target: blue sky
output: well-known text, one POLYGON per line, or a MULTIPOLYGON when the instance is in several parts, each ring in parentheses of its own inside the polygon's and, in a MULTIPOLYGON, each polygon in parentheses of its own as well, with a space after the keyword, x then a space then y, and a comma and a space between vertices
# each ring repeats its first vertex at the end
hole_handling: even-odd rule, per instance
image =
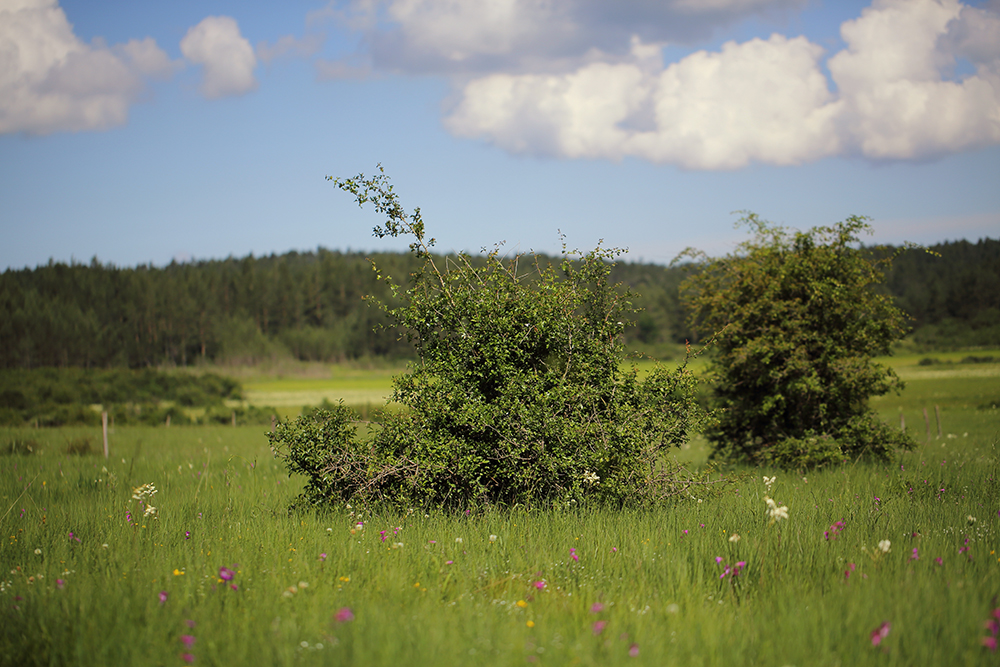
POLYGON ((407 208, 419 206, 440 250, 476 250, 503 241, 510 250, 558 252, 561 230, 570 246, 587 249, 599 242, 629 249, 628 260, 667 262, 688 245, 723 254, 746 236, 733 225, 740 209, 797 229, 835 222, 855 213, 873 217, 874 241, 896 243, 1000 237, 1000 1, 883 0, 870 3, 809 0, 356 0, 336 2, 199 2, 0 0, 0 269, 96 258, 121 266, 313 249, 390 250, 406 243, 373 239, 374 213, 360 210, 323 177, 370 173, 381 162, 407 208))

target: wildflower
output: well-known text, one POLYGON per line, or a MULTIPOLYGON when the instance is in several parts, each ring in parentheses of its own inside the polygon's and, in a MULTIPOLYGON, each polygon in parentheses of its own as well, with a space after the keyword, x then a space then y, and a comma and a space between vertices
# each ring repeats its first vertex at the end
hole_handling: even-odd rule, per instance
POLYGON ((463 543, 463 538, 459 537, 455 537, 455 542, 459 544, 463 543))
POLYGON ((495 543, 497 539, 497 535, 493 534, 492 533, 489 537, 489 542, 491 543, 495 543))
POLYGON ((386 539, 386 532, 385 530, 381 530, 380 533, 381 541, 384 543, 386 539))
POLYGON ((535 582, 534 583, 534 587, 539 590, 541 590, 545 589, 547 584, 544 580, 539 580, 535 582))
POLYGON ((597 474, 589 471, 585 471, 583 475, 583 482, 589 485, 594 485, 599 484, 600 477, 597 474))
POLYGON ((604 605, 599 602, 595 602, 590 609, 591 613, 599 613, 604 610, 604 605))
POLYGON ((326 560, 327 556, 328 555, 324 552, 319 555, 319 559, 322 563, 323 562, 326 560))
POLYGON ((764 499, 768 507, 768 513, 771 519, 772 524, 781 520, 782 519, 788 519, 788 507, 783 505, 779 507, 774 500, 767 496, 764 499))
POLYGON ((193 629, 196 625, 196 622, 193 620, 187 619, 189 620, 185 620, 185 623, 188 627, 193 629))
POLYGON ((855 564, 853 563, 849 563, 848 568, 845 572, 845 580, 849 578, 851 574, 855 569, 855 564))
POLYGON ((235 575, 234 571, 224 566, 220 567, 218 575, 219 579, 223 581, 231 581, 235 575))
POLYGON ((334 616, 334 620, 339 623, 349 622, 354 620, 354 615, 350 608, 346 607, 343 607, 336 612, 334 616))
POLYGON ((530 620, 529 619, 526 623, 526 626, 529 628, 533 628, 535 625, 534 621, 530 620))
POLYGON ((58 589, 63 589, 64 585, 65 585, 65 581, 57 578, 56 581, 56 585, 58 589))
POLYGON ((453 564, 454 561, 450 560, 445 562, 446 565, 450 565, 453 564))
POLYGON ((872 645, 877 647, 888 635, 892 626, 888 621, 884 621, 881 625, 871 632, 870 636, 872 645))
POLYGON ((190 538, 190 531, 185 531, 185 540, 191 539, 190 538))
POLYGON ((185 646, 189 647, 193 646, 196 641, 195 637, 191 635, 185 634, 180 637, 180 639, 185 646))
POLYGON ((769 492, 772 486, 776 480, 776 475, 769 478, 766 476, 763 477, 763 482, 765 486, 767 492, 769 492))
POLYGON ((602 620, 598 620, 593 624, 592 628, 592 632, 595 636, 601 634, 606 626, 608 621, 602 620))
POLYGON ((398 549, 403 547, 405 543, 399 542, 395 542, 392 546, 393 549, 398 549))
POLYGON ((186 573, 181 570, 176 568, 173 571, 173 575, 176 576, 181 576, 185 574, 186 573))
POLYGON ((525 600, 522 599, 517 601, 516 605, 521 608, 525 608, 529 605, 528 604, 525 600))
POLYGON ((309 586, 308 582, 302 581, 301 580, 298 584, 298 588, 301 590, 307 588, 309 586))
POLYGON ((993 652, 996 652, 997 648, 997 638, 991 636, 981 637, 981 642, 983 646, 989 649, 993 652))
POLYGON ((180 656, 185 662, 189 663, 193 663, 195 659, 194 655, 190 653, 184 653, 180 656))
POLYGON ((144 518, 151 516, 155 516, 158 509, 151 505, 148 505, 144 512, 144 518))
POLYGON ((938 557, 934 559, 935 563, 940 566, 943 565, 943 559, 940 557, 938 557))
POLYGON ((629 657, 639 657, 639 647, 637 643, 632 643, 629 649, 629 657))
POLYGON ((570 556, 576 563, 579 559, 577 555, 575 548, 570 548, 570 556))
POLYGON ((913 561, 914 560, 919 560, 918 548, 914 547, 912 551, 912 553, 909 560, 913 561))
POLYGON ((837 521, 829 527, 828 531, 824 531, 824 536, 826 540, 836 539, 846 526, 843 521, 837 521))
POLYGON ((878 549, 883 553, 888 553, 891 548, 891 542, 885 538, 878 543, 878 549))
POLYGON ((33 552, 37 555, 41 555, 42 552, 40 548, 36 548, 33 552))
POLYGON ((151 482, 140 486, 133 489, 132 499, 140 501, 147 497, 151 497, 157 493, 157 490, 151 482))
POLYGON ((165 604, 168 598, 168 594, 167 591, 160 591, 158 597, 160 604, 165 604))
POLYGON ((973 515, 968 515, 966 518, 967 522, 970 526, 976 523, 977 521, 976 517, 972 516, 973 515))
POLYGON ((734 543, 738 542, 741 538, 739 534, 735 533, 733 533, 729 538, 729 542, 734 543))

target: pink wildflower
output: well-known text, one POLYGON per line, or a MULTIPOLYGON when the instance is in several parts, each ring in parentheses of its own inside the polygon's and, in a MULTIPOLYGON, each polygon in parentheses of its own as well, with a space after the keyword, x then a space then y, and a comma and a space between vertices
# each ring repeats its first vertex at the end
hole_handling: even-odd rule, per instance
POLYGON ((231 581, 235 575, 234 571, 224 566, 220 567, 218 575, 220 580, 227 581, 231 581))
POLYGON ((539 580, 533 583, 534 587, 539 590, 545 589, 547 585, 545 581, 543 580, 539 580))
POLYGON ((166 603, 167 599, 168 599, 168 595, 167 591, 160 591, 158 595, 158 598, 161 605, 166 603))
POLYGON ((989 648, 992 652, 996 652, 997 648, 997 638, 991 636, 981 637, 981 642, 984 647, 989 648))
POLYGON ((892 626, 888 621, 884 621, 880 626, 873 630, 870 636, 872 645, 877 647, 888 635, 892 626))
POLYGON ((336 612, 334 616, 334 620, 339 623, 349 622, 354 620, 354 615, 351 610, 351 609, 347 607, 343 607, 336 612))
POLYGON ((65 584, 65 581, 61 579, 56 579, 56 585, 58 589, 63 589, 65 584))
POLYGON ((180 656, 185 662, 189 663, 193 663, 195 659, 194 655, 190 653, 184 653, 180 656))
POLYGON ((606 626, 608 621, 603 620, 599 620, 594 623, 592 627, 592 631, 595 636, 601 634, 606 626))
POLYGON ((911 561, 915 560, 919 560, 918 548, 914 547, 910 558, 911 561))
POLYGON ((591 613, 599 613, 604 610, 604 605, 599 602, 595 602, 590 609, 591 613))
POLYGON ((629 649, 629 657, 639 657, 639 647, 637 643, 633 643, 629 649))
POLYGON ((943 565, 943 559, 940 557, 938 557, 934 559, 934 560, 937 565, 943 565))
POLYGON ((193 646, 196 641, 196 639, 194 636, 185 634, 181 636, 181 640, 183 644, 187 647, 193 646))
POLYGON ((579 560, 578 556, 577 556, 575 548, 570 548, 570 556, 575 562, 579 560))

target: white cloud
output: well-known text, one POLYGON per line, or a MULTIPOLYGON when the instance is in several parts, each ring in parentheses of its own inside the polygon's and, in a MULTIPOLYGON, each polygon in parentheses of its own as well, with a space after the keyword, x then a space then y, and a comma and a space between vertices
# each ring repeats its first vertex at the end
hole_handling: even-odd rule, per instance
POLYGON ((168 76, 173 69, 169 59, 152 39, 134 40, 111 49, 98 42, 88 45, 79 40, 56 0, 7 0, 0 9, 0 133, 20 132, 44 134, 60 131, 100 130, 123 124, 127 121, 129 109, 144 88, 142 75, 168 76))
POLYGON ((755 14, 771 14, 804 5, 807 0, 669 0, 654 2, 647 0, 490 0, 354 0, 345 7, 334 1, 324 10, 310 15, 312 21, 330 17, 347 27, 364 33, 364 48, 377 69, 410 73, 472 73, 566 71, 596 49, 608 55, 628 55, 631 36, 635 35, 647 43, 658 42, 690 43, 711 36, 718 27, 729 25, 755 14))
POLYGON ((186 60, 203 66, 203 77, 200 90, 205 97, 213 99, 244 94, 256 89, 257 83, 253 73, 257 63, 253 48, 241 34, 236 20, 227 16, 209 16, 189 30, 179 45, 186 60))
POLYGON ((649 59, 649 47, 634 39, 631 58, 610 57, 580 65, 565 73, 536 74, 497 73, 470 79, 462 87, 445 125, 458 136, 483 138, 508 151, 569 157, 617 159, 629 156, 696 169, 732 169, 754 162, 783 165, 794 164, 834 155, 860 154, 873 159, 922 159, 1000 142, 1000 16, 993 9, 964 7, 956 0, 878 0, 857 19, 844 24, 841 32, 847 47, 827 61, 836 89, 834 93, 822 69, 823 49, 802 37, 791 39, 778 35, 742 43, 728 42, 717 52, 700 51, 666 67, 649 59), (977 72, 958 81, 945 78, 959 57, 974 63, 977 72))

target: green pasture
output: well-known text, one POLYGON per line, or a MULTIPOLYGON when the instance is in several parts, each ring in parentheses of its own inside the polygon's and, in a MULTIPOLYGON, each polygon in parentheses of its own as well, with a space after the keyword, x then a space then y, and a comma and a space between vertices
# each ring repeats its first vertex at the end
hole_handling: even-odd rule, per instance
MULTIPOLYGON (((898 424, 900 410, 921 446, 885 466, 860 462, 803 475, 762 469, 727 470, 736 483, 657 508, 618 510, 584 507, 532 512, 522 508, 457 516, 422 507, 396 512, 347 505, 324 512, 288 511, 301 485, 271 456, 262 427, 193 426, 116 428, 110 435, 110 458, 102 457, 100 429, 0 429, 0 665, 525 665, 993 665, 999 657, 983 645, 992 611, 1000 606, 1000 458, 1000 408, 1000 363, 947 363, 919 366, 922 356, 891 361, 908 385, 902 395, 879 398, 875 406, 888 422, 898 424), (764 495, 788 507, 788 519, 771 523, 764 495), (158 493, 133 500, 134 489, 152 483, 158 493), (923 409, 928 408, 932 439, 926 440, 923 409), (941 413, 942 437, 937 436, 934 405, 941 413), (777 477, 769 491, 762 477, 777 477)), ((280 406, 259 396, 348 400, 347 390, 386 392, 393 371, 334 370, 329 377, 261 377, 244 379, 251 402, 280 406)), ((677 457, 699 466, 707 451, 698 439, 677 457)))

